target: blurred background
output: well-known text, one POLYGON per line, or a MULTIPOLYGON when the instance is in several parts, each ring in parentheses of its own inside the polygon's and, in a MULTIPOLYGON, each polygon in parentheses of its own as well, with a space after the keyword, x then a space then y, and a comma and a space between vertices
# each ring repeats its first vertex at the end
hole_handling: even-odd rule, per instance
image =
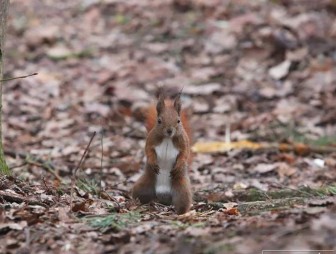
MULTIPOLYGON (((259 1, 199 0, 132 0, 126 1, 108 0, 58 1, 14 0, 10 4, 5 57, 5 78, 39 72, 38 76, 7 82, 4 87, 4 131, 5 147, 10 150, 25 151, 51 160, 58 166, 61 175, 65 175, 77 164, 93 130, 104 132, 104 152, 103 165, 106 173, 113 171, 117 179, 133 175, 143 166, 143 150, 146 133, 143 122, 144 106, 154 102, 158 87, 165 87, 170 96, 183 88, 183 103, 191 113, 196 141, 223 141, 226 127, 230 123, 232 140, 250 139, 256 141, 283 142, 327 142, 335 140, 336 50, 334 41, 336 34, 335 1, 286 0, 259 1)), ((195 170, 206 179, 202 182, 213 184, 215 174, 208 175, 207 165, 220 168, 215 182, 229 181, 229 185, 237 181, 231 168, 242 164, 241 154, 226 158, 221 156, 214 161, 212 155, 200 155, 196 157, 195 170)), ((100 168, 100 140, 96 139, 89 159, 86 163, 87 173, 100 168)), ((293 167, 304 165, 308 167, 315 165, 306 159, 296 159, 293 167)), ((304 172, 300 170, 291 179, 293 185, 299 183, 304 172)), ((317 175, 308 174, 307 183, 315 185, 322 184, 316 180, 317 175)), ((27 172, 27 177, 34 177, 28 168, 18 168, 21 173, 27 172)), ((241 168, 253 167, 253 162, 241 168)), ((322 180, 329 176, 323 173, 322 180)))
MULTIPOLYGON (((80 172, 83 182, 80 188, 93 197, 97 192, 99 177, 103 177, 103 187, 117 205, 114 209, 127 214, 132 207, 127 193, 144 166, 144 149, 146 134, 144 119, 147 106, 155 101, 158 88, 164 87, 168 95, 174 95, 183 88, 183 105, 190 114, 195 142, 225 141, 226 129, 230 132, 232 141, 250 140, 255 142, 282 143, 335 147, 336 139, 336 43, 336 2, 332 0, 230 0, 74 0, 70 1, 32 0, 13 0, 10 5, 6 40, 4 77, 14 77, 39 72, 36 76, 4 83, 3 132, 6 155, 18 153, 35 156, 53 165, 61 181, 69 182, 70 174, 76 167, 94 131, 98 132, 80 172)), ((207 202, 223 202, 268 201, 270 191, 292 191, 303 186, 318 189, 336 185, 336 153, 312 153, 302 156, 291 152, 285 153, 274 150, 264 151, 233 150, 223 153, 194 155, 191 177, 195 194, 194 212, 203 212, 194 217, 175 222, 164 207, 157 208, 154 215, 146 210, 140 224, 116 235, 102 235, 86 229, 75 234, 70 227, 48 232, 53 235, 53 250, 67 246, 63 242, 78 243, 90 253, 123 248, 121 253, 168 251, 172 248, 178 253, 198 253, 204 246, 211 253, 260 253, 262 248, 277 248, 318 249, 335 246, 335 201, 318 201, 303 208, 292 204, 289 210, 256 211, 253 215, 241 218, 225 214, 223 208, 206 206, 207 202), (244 196, 236 196, 236 190, 248 194, 253 190, 249 200, 244 196), (201 223, 197 228, 193 223, 201 223)), ((24 162, 7 155, 8 164, 19 178, 40 182, 42 178, 48 191, 58 188, 53 175, 38 163, 24 162)), ((111 205, 105 203, 100 207, 92 206, 84 212, 95 214, 111 211, 111 205)), ((32 232, 33 240, 42 239, 38 244, 49 243, 49 239, 37 236, 44 224, 36 224, 40 229, 32 232)), ((68 188, 49 199, 59 200, 68 197, 68 188)), ((53 208, 60 221, 68 219, 59 207, 53 208)), ((311 193, 299 191, 295 195, 310 197, 311 193)), ((334 187, 330 187, 328 194, 336 192, 334 187)), ((60 203, 68 210, 69 203, 60 203)), ((18 239, 12 230, 11 239, 18 239)), ((25 238, 20 234, 22 244, 25 238)), ((235 207, 232 203, 227 209, 235 207)))

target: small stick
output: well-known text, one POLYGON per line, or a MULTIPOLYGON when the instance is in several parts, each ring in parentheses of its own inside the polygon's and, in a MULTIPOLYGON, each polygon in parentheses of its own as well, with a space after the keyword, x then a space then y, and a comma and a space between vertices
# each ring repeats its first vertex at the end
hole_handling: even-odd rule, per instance
POLYGON ((229 120, 226 124, 225 131, 225 142, 227 143, 231 143, 231 129, 230 122, 229 120))
POLYGON ((46 178, 42 177, 42 180, 46 189, 49 190, 50 190, 46 183, 45 179, 46 178))
POLYGON ((25 235, 25 239, 26 237, 25 242, 26 247, 29 251, 30 247, 30 243, 31 241, 30 237, 31 239, 30 234, 30 229, 31 228, 27 227, 24 229, 25 235))
POLYGON ((72 209, 73 193, 76 178, 76 174, 78 170, 82 164, 84 160, 85 159, 88 152, 88 150, 96 134, 96 132, 95 130, 84 152, 76 168, 73 173, 73 175, 71 181, 71 185, 70 208, 70 213, 72 209))
POLYGON ((20 203, 24 202, 31 205, 37 205, 45 207, 47 207, 49 206, 37 200, 24 197, 16 193, 8 193, 5 191, 0 190, 0 196, 5 200, 9 202, 13 202, 20 203))
POLYGON ((103 136, 104 138, 103 130, 101 130, 101 165, 100 180, 100 188, 99 197, 100 197, 103 187, 102 187, 103 171, 103 151, 104 153, 103 146, 103 136))
POLYGON ((16 77, 8 78, 0 80, 2 82, 10 81, 13 80, 26 78, 32 76, 38 75, 38 73, 35 73, 27 75, 16 77))
POLYGON ((180 90, 178 94, 178 96, 181 96, 184 88, 184 85, 180 90))
POLYGON ((84 152, 74 172, 74 174, 75 176, 78 170, 82 164, 84 160, 85 159, 89 148, 92 142, 94 137, 95 137, 96 133, 96 132, 95 130, 84 152))
POLYGON ((21 159, 22 159, 26 162, 22 165, 29 164, 34 165, 45 169, 49 171, 52 174, 61 182, 62 182, 62 179, 58 174, 54 165, 49 162, 43 160, 43 159, 32 156, 29 154, 18 152, 6 150, 4 151, 5 155, 13 157, 13 158, 18 157, 21 159))

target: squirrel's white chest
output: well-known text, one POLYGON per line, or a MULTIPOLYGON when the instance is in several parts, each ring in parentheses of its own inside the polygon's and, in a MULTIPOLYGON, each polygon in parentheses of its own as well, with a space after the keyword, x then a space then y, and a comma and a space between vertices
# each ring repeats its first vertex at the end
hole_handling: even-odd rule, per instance
POLYGON ((155 188, 156 192, 162 194, 171 192, 171 186, 170 173, 176 161, 177 156, 179 152, 174 145, 171 138, 165 138, 160 145, 156 146, 155 149, 156 152, 158 165, 160 169, 156 179, 156 184, 155 188))

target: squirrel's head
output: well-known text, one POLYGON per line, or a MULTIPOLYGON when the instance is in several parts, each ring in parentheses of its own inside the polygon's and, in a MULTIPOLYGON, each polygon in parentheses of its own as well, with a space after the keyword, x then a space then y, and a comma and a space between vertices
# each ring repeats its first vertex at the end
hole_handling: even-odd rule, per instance
POLYGON ((180 94, 178 94, 173 102, 169 100, 165 100, 164 96, 160 95, 156 106, 157 114, 157 118, 156 129, 166 137, 170 137, 171 138, 175 135, 180 133, 183 127, 182 126, 180 115, 181 111, 181 105, 180 94))

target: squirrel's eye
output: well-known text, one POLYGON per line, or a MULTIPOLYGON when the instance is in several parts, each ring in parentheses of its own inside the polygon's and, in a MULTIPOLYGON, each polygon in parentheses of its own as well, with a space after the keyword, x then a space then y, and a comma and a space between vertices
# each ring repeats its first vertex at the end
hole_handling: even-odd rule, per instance
POLYGON ((158 119, 158 124, 161 124, 162 122, 162 120, 160 119, 158 119))
POLYGON ((178 123, 182 122, 179 120, 181 119, 177 120, 177 124, 178 123))

